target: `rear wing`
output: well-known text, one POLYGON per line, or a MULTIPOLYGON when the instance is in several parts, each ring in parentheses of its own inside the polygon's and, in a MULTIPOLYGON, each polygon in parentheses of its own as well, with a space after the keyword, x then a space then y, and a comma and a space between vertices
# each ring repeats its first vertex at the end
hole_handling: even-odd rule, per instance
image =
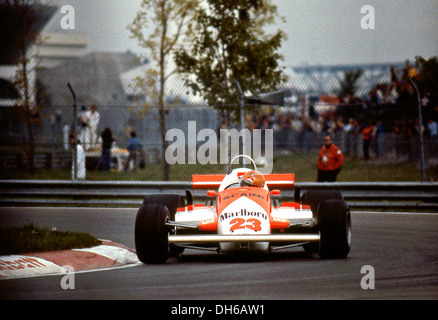
MULTIPOLYGON (((192 177, 192 189, 218 189, 220 185, 225 177, 225 174, 193 174, 192 177)), ((288 174, 268 174, 264 175, 266 183, 269 189, 277 189, 294 188, 295 176, 293 173, 288 174)))

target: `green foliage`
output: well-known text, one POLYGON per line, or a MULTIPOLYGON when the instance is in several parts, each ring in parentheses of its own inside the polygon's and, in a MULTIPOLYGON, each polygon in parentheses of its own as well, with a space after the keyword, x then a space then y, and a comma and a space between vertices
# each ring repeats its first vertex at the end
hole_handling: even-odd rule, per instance
POLYGON ((242 87, 256 91, 263 92, 276 90, 278 86, 285 78, 279 64, 282 57, 277 51, 286 35, 280 30, 271 35, 266 33, 263 28, 268 24, 272 24, 277 17, 276 8, 270 1, 218 0, 209 0, 197 9, 195 18, 189 26, 188 42, 177 50, 175 54, 175 60, 179 72, 185 75, 185 82, 192 92, 201 96, 212 106, 223 111, 231 112, 236 118, 238 114, 239 96, 236 81, 240 83, 242 87))
POLYGON ((363 72, 362 68, 357 70, 353 71, 355 70, 345 72, 345 74, 344 79, 340 81, 340 87, 338 95, 340 97, 352 96, 356 93, 358 86, 358 79, 362 76, 363 72))
POLYGON ((417 55, 416 60, 416 65, 420 68, 420 72, 415 79, 418 87, 421 92, 422 96, 429 95, 429 99, 436 102, 438 101, 438 61, 436 56, 431 58, 427 60, 417 55))
POLYGON ((185 25, 190 18, 192 13, 199 4, 199 0, 143 0, 135 18, 128 28, 131 32, 131 38, 136 39, 141 47, 147 50, 143 58, 147 59, 150 64, 150 68, 147 73, 147 76, 155 78, 160 76, 168 78, 165 70, 168 65, 167 59, 174 49, 175 46, 183 35, 185 30, 185 25))
MULTIPOLYGON (((343 168, 338 178, 338 182, 377 181, 421 181, 421 170, 418 163, 408 161, 404 162, 386 162, 382 160, 368 161, 346 157, 343 168)), ((273 173, 282 173, 295 172, 297 182, 312 182, 316 181, 316 161, 318 153, 309 153, 282 155, 274 156, 273 173)), ((155 164, 148 164, 145 169, 138 170, 134 173, 128 172, 123 172, 87 171, 87 181, 161 181, 162 177, 161 173, 163 164, 157 163, 155 164)), ((226 169, 226 165, 214 164, 176 164, 171 166, 169 181, 190 181, 194 173, 199 174, 224 173, 226 169)), ((31 176, 25 171, 12 170, 4 171, 0 171, 0 179, 40 179, 67 180, 71 179, 71 169, 40 169, 37 176, 31 176)), ((433 180, 437 180, 438 174, 438 167, 435 165, 430 165, 426 171, 426 176, 433 180)), ((45 198, 56 199, 56 196, 48 196, 45 198)), ((71 198, 74 199, 74 193, 71 198)))
POLYGON ((76 248, 85 248, 100 245, 101 242, 89 234, 78 232, 71 232, 52 230, 48 228, 37 227, 32 224, 28 224, 23 227, 0 228, 0 255, 5 255, 25 253, 39 252, 61 250, 66 250, 76 248))
POLYGON ((162 144, 162 160, 165 165, 163 167, 163 180, 169 180, 169 168, 164 157, 167 146, 165 139, 166 126, 165 119, 166 110, 165 101, 165 87, 167 79, 173 74, 173 71, 168 71, 169 63, 169 59, 175 47, 178 43, 185 33, 187 21, 190 19, 192 13, 199 4, 199 0, 143 0, 133 22, 127 27, 131 32, 133 38, 137 39, 139 45, 147 50, 148 57, 150 58, 150 65, 143 78, 138 80, 148 83, 158 82, 158 88, 153 96, 156 100, 159 108, 159 114, 160 132, 162 144))

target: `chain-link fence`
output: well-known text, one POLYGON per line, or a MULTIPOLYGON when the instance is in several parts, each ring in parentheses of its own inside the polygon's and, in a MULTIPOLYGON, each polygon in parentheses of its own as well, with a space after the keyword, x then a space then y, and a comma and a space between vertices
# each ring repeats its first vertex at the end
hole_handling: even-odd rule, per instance
MULTIPOLYGON (((247 135, 241 131, 240 103, 226 108, 208 105, 201 97, 193 96, 180 80, 170 79, 166 84, 164 100, 160 107, 158 81, 151 83, 132 78, 99 79, 94 76, 69 79, 77 97, 77 111, 75 116, 72 96, 67 86, 67 80, 41 73, 36 80, 36 105, 32 107, 31 117, 27 117, 23 107, 1 106, 0 159, 0 179, 72 179, 73 150, 70 136, 75 130, 83 150, 78 153, 78 177, 82 178, 81 165, 85 166, 85 180, 190 180, 192 173, 223 173, 233 153, 245 152, 254 157, 264 156, 273 172, 295 172, 297 181, 316 181, 316 166, 319 150, 324 144, 324 136, 331 134, 334 142, 343 152, 344 164, 337 181, 417 181, 422 179, 422 169, 427 180, 436 180, 438 176, 438 140, 436 132, 437 102, 422 99, 424 149, 420 145, 417 97, 412 87, 401 81, 391 81, 389 77, 380 78, 363 76, 352 86, 345 88, 339 80, 324 80, 318 88, 307 82, 294 79, 283 85, 284 105, 250 105, 251 98, 243 101, 244 119, 247 135), (110 129, 114 142, 103 134, 106 128, 110 129), (32 133, 34 146, 29 146, 29 127, 32 133), (236 144, 243 144, 246 149, 236 148, 236 144), (32 164, 35 168, 33 175, 29 169, 32 164), (229 133, 237 133, 237 141, 229 133), (420 154, 424 150, 424 162, 420 154)), ((241 84, 247 96, 248 92, 248 84, 241 84)))

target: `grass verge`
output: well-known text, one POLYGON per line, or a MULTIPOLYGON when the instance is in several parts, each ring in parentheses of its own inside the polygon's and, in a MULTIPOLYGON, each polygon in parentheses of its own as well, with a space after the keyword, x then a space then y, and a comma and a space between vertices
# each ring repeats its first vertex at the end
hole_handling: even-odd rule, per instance
MULTIPOLYGON (((381 159, 372 159, 368 161, 361 159, 346 157, 343 168, 338 177, 338 182, 357 182, 361 181, 370 182, 375 181, 382 182, 421 181, 422 176, 421 167, 419 161, 413 161, 399 162, 381 159)), ((316 182, 317 172, 316 166, 318 154, 314 152, 301 154, 280 154, 274 157, 272 171, 274 173, 295 173, 297 182, 316 182)), ((144 169, 140 169, 135 172, 128 172, 87 170, 86 181, 163 181, 163 165, 159 163, 147 165, 144 169)), ((71 168, 61 169, 38 169, 33 176, 25 169, 16 169, 0 170, 0 180, 17 179, 66 180, 71 180, 71 168)), ((171 165, 169 169, 169 181, 190 181, 193 173, 201 174, 208 173, 225 173, 227 165, 219 164, 179 164, 171 165)), ((438 168, 436 164, 430 163, 426 168, 426 181, 438 180, 438 168)))
POLYGON ((39 252, 62 250, 85 248, 100 245, 101 241, 88 234, 80 232, 71 232, 54 230, 47 228, 35 226, 32 223, 21 227, 0 228, 0 255, 6 255, 39 252))

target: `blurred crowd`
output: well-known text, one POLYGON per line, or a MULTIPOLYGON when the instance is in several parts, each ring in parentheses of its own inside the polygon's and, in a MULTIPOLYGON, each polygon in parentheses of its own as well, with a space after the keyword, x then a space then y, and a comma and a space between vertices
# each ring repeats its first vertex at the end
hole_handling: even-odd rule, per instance
POLYGON ((419 156, 418 140, 421 132, 423 132, 429 153, 437 155, 437 128, 438 102, 430 100, 428 96, 423 97, 421 101, 423 113, 423 125, 420 130, 418 118, 418 105, 416 93, 407 80, 415 76, 419 72, 407 61, 403 70, 398 74, 394 68, 390 68, 391 76, 391 83, 378 83, 369 92, 366 98, 361 98, 354 94, 349 94, 337 97, 339 102, 328 108, 320 109, 312 102, 303 102, 298 112, 286 109, 273 108, 266 112, 246 118, 246 128, 253 129, 265 129, 270 128, 274 130, 274 144, 278 150, 301 152, 308 152, 318 149, 321 145, 322 137, 328 134, 332 136, 336 144, 341 147, 346 156, 369 159, 382 157, 389 154, 400 159, 416 160, 419 156))

